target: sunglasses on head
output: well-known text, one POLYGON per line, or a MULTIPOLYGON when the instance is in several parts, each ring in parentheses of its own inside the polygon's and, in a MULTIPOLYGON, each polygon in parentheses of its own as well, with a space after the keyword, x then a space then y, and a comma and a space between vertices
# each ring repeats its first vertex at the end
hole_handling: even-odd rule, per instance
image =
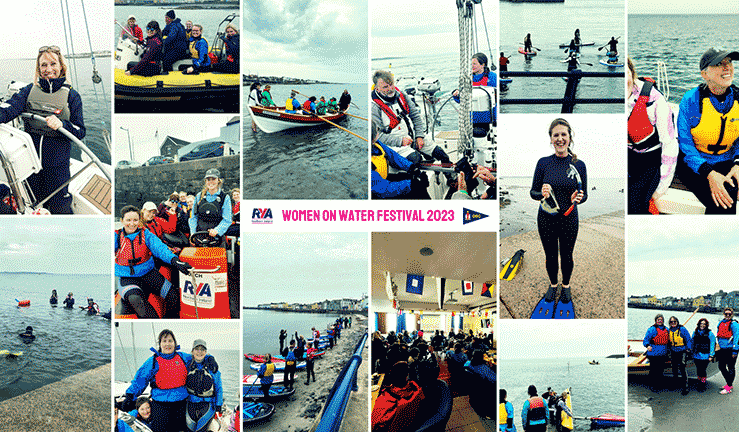
POLYGON ((50 46, 43 46, 39 48, 39 53, 49 52, 48 51, 58 54, 60 54, 61 53, 60 48, 57 46, 54 45, 50 46))

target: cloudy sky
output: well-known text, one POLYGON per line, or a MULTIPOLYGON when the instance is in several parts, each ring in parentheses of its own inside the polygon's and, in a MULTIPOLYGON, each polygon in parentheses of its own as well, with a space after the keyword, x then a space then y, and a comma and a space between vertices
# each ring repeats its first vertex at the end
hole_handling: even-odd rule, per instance
POLYGON ((557 322, 556 337, 552 337, 552 331, 542 331, 541 324, 528 320, 503 320, 499 324, 499 358, 504 359, 523 359, 576 357, 599 358, 614 354, 623 353, 624 348, 625 324, 624 320, 561 320, 557 322))
POLYGON ((136 336, 135 344, 137 348, 157 346, 157 336, 162 329, 171 329, 183 352, 191 352, 192 345, 195 339, 204 339, 208 350, 227 350, 236 349, 239 345, 239 323, 222 321, 217 322, 205 320, 184 322, 173 320, 163 323, 155 321, 148 323, 132 322, 122 322, 115 330, 115 349, 121 347, 121 342, 124 347, 132 347, 132 325, 133 332, 136 336))
POLYGON ((341 298, 361 298, 362 293, 368 293, 368 237, 366 232, 354 233, 252 233, 242 235, 245 259, 244 270, 246 277, 243 283, 244 305, 251 306, 271 302, 297 302, 304 303, 341 298))
POLYGON ((46 272, 60 274, 111 274, 112 231, 111 223, 108 218, 73 217, 32 217, 14 218, 2 217, 0 221, 0 272, 46 272))
POLYGON ((242 3, 244 14, 241 44, 249 49, 242 50, 244 73, 251 74, 283 76, 339 82, 367 82, 367 43, 368 33, 367 0, 350 1, 340 0, 251 0, 242 3))
POLYGON ((201 115, 188 116, 187 121, 183 121, 182 115, 169 115, 147 116, 143 115, 121 116, 116 116, 116 128, 113 133, 116 144, 115 149, 115 159, 114 164, 121 160, 131 160, 128 142, 129 133, 135 161, 143 164, 151 157, 160 154, 159 147, 164 139, 168 136, 192 142, 220 136, 220 129, 234 116, 230 114, 205 114, 201 115), (128 129, 128 132, 122 129, 128 129))
POLYGON ((710 8, 705 7, 706 3, 689 0, 630 0, 628 3, 628 14, 683 14, 687 15, 698 14, 736 14, 739 10, 739 0, 730 0, 719 2, 710 2, 710 8))
POLYGON ((722 289, 727 292, 737 290, 736 280, 739 280, 739 267, 737 261, 739 254, 739 225, 725 218, 701 216, 660 217, 658 221, 648 217, 631 217, 628 224, 627 277, 629 295, 653 294, 659 296, 692 296, 713 293, 722 289))

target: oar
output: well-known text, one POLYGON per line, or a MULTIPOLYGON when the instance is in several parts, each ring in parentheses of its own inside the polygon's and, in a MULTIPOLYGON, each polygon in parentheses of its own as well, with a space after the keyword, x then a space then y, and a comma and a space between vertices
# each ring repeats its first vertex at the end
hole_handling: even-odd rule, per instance
POLYGON ((538 51, 540 51, 542 50, 536 47, 533 46, 531 47, 538 51))
MULTIPOLYGON (((610 41, 608 42, 604 45, 602 47, 598 48, 598 52, 599 51, 606 47, 610 42, 610 41)), ((617 40, 621 37, 620 36, 616 38, 614 39, 617 40)))
POLYGON ((355 115, 350 114, 347 112, 345 112, 346 115, 360 119, 366 121, 368 121, 368 119, 355 115))
MULTIPOLYGON (((328 120, 317 115, 315 115, 315 117, 319 118, 319 119, 332 125, 361 139, 367 142, 369 141, 365 138, 359 135, 328 120)), ((296 93, 307 97, 306 95, 298 91, 293 89, 296 93)), ((302 110, 306 113, 308 111, 302 110)))
POLYGON ((694 315, 698 312, 699 308, 699 306, 693 313, 682 325, 685 326, 685 323, 686 325, 688 321, 690 321, 694 315))

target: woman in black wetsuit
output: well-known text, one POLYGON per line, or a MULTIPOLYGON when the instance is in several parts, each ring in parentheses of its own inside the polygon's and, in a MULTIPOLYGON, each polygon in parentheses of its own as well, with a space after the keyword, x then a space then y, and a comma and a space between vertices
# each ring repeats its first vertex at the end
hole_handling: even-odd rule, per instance
POLYGON ((566 119, 558 118, 550 123, 549 131, 550 141, 555 153, 539 160, 534 175, 530 194, 532 198, 541 202, 537 219, 539 232, 546 258, 546 267, 552 289, 550 291, 556 292, 558 283, 559 263, 558 254, 561 258, 562 278, 562 292, 553 318, 574 318, 570 292, 570 278, 574 267, 573 252, 578 232, 579 222, 577 204, 583 204, 587 199, 587 177, 585 164, 572 152, 572 130, 566 119))

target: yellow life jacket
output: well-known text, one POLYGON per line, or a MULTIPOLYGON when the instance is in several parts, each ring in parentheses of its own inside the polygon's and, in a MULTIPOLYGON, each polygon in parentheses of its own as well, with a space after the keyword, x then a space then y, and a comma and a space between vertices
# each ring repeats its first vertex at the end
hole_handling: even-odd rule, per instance
POLYGON ((684 346, 685 344, 684 338, 681 336, 680 331, 680 327, 679 327, 675 330, 670 329, 669 334, 671 345, 677 347, 684 346))
MULTIPOLYGON (((691 128, 691 134, 696 147, 700 152, 716 155, 722 154, 730 150, 735 140, 739 139, 739 103, 735 98, 729 111, 725 114, 721 114, 715 109, 708 96, 701 97, 701 119, 697 126, 691 128)), ((698 94, 703 94, 700 90, 698 94)))
POLYGON ((293 106, 293 98, 288 98, 286 101, 286 110, 293 110, 297 109, 293 106))
POLYGON ((189 46, 189 50, 193 59, 198 59, 199 57, 199 53, 196 47, 197 40, 192 40, 194 41, 190 41, 189 46))
POLYGON ((508 415, 505 406, 505 402, 501 402, 500 404, 499 402, 499 425, 503 425, 507 424, 508 415))
POLYGON ((375 170, 378 172, 383 179, 386 179, 388 174, 388 165, 384 149, 378 143, 373 143, 373 146, 381 153, 378 155, 371 155, 371 161, 375 170))
POLYGON ((274 373, 275 367, 274 363, 268 363, 267 362, 266 367, 264 374, 264 377, 269 377, 273 375, 274 373))

